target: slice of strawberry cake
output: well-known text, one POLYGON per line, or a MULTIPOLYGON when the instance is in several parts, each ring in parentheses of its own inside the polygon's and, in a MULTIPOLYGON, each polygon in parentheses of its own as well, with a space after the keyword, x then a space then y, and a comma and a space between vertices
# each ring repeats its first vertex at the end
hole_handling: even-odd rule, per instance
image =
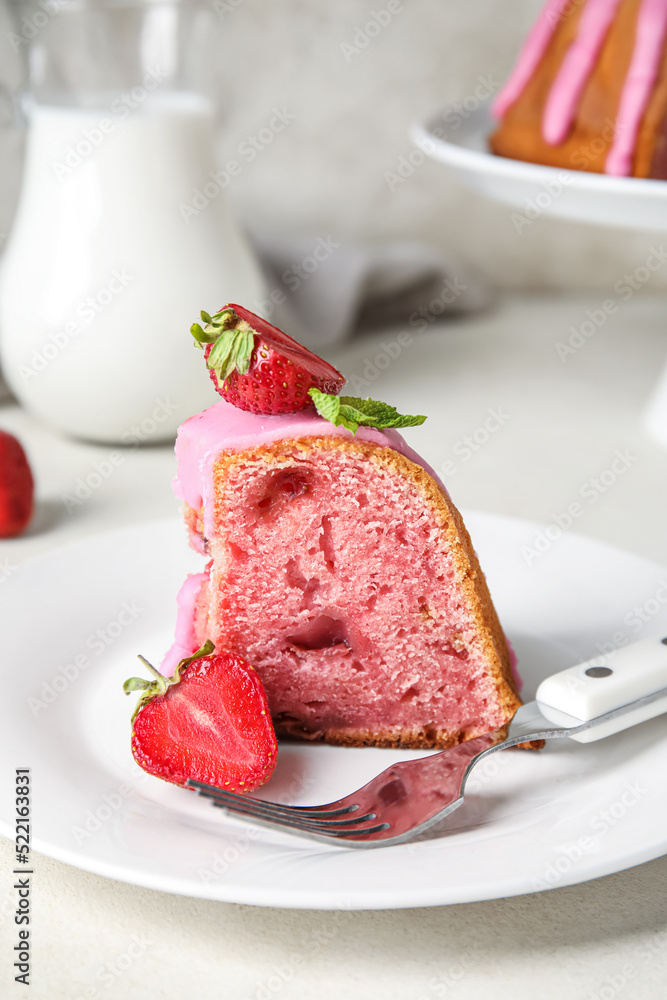
MULTIPOLYGON (((264 686, 277 734, 354 746, 447 747, 506 724, 520 705, 506 642, 463 520, 434 472, 407 445, 394 428, 422 422, 423 418, 403 417, 386 404, 340 396, 321 389, 342 387, 342 379, 333 368, 326 376, 293 375, 306 404, 284 412, 292 381, 281 374, 281 411, 276 414, 239 409, 239 394, 261 355, 265 385, 270 385, 271 349, 269 324, 234 305, 222 324, 235 335, 245 323, 253 335, 245 372, 233 366, 219 373, 219 391, 229 390, 236 406, 224 399, 181 425, 176 445, 178 469, 173 489, 183 502, 192 545, 210 558, 205 572, 189 577, 180 593, 176 642, 162 668, 166 672, 208 639, 252 662, 264 686)), ((214 361, 225 353, 219 345, 221 311, 195 331, 214 361)), ((310 353, 297 345, 306 371, 310 353)), ((257 391, 248 393, 256 410, 257 391)))

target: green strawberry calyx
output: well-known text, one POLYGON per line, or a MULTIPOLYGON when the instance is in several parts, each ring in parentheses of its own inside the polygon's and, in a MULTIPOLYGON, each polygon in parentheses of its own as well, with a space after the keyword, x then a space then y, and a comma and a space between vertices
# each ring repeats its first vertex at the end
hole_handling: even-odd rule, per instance
POLYGON ((401 428, 420 425, 427 419, 424 415, 405 415, 398 413, 395 407, 381 401, 347 396, 339 396, 325 393, 314 387, 308 390, 318 413, 336 426, 341 425, 356 434, 359 426, 367 426, 379 429, 388 428, 401 428))
POLYGON ((215 649, 214 643, 209 639, 202 646, 190 656, 181 660, 176 668, 172 677, 165 677, 148 661, 141 654, 137 657, 153 676, 153 680, 137 677, 128 678, 123 685, 123 689, 126 695, 138 690, 144 691, 136 706, 131 719, 132 723, 144 705, 154 698, 166 694, 169 688, 180 683, 183 673, 191 663, 201 658, 209 656, 215 649))
POLYGON ((204 349, 208 345, 212 345, 206 363, 208 368, 214 371, 220 385, 235 371, 244 376, 249 371, 252 354, 255 347, 255 333, 247 321, 240 318, 234 310, 227 307, 212 316, 203 310, 200 316, 205 326, 195 323, 191 326, 191 333, 200 349, 204 349))

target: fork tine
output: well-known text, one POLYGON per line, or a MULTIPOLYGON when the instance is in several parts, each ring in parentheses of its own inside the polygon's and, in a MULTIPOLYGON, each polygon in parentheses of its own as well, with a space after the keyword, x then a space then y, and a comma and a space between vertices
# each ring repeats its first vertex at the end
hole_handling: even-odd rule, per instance
POLYGON ((200 794, 213 799, 217 798, 233 803, 244 802, 251 803, 255 807, 266 810, 273 814, 281 814, 287 817, 292 817, 296 815, 302 818, 322 819, 351 813, 359 808, 357 804, 353 804, 329 810, 328 805, 308 807, 302 807, 282 804, 258 799, 241 794, 230 792, 224 789, 187 778, 185 785, 194 789, 200 794))
POLYGON ((336 817, 348 814, 359 807, 352 806, 341 809, 318 812, 316 809, 308 810, 257 799, 249 796, 234 793, 198 782, 188 782, 199 794, 212 800, 212 804, 253 815, 263 816, 268 819, 279 817, 293 823, 298 823, 302 825, 323 826, 357 825, 367 820, 375 818, 375 813, 360 814, 349 819, 337 819, 336 817))
MULTIPOLYGON (((295 807, 285 806, 232 793, 196 781, 187 781, 186 784, 204 797, 211 799, 213 805, 261 823, 334 838, 357 836, 378 832, 387 828, 389 824, 383 823, 361 828, 362 823, 376 818, 373 812, 347 819, 334 819, 322 818, 322 813, 317 814, 314 810, 299 810, 295 807), (302 815, 306 811, 310 815, 302 815)), ((341 810, 325 812, 324 817, 330 815, 334 816, 349 812, 352 806, 341 810)))
POLYGON ((255 803, 244 799, 240 802, 233 800, 220 800, 213 797, 212 804, 221 808, 236 812, 242 812, 247 815, 261 817, 269 820, 280 819, 305 829, 322 830, 352 828, 359 828, 361 824, 370 820, 376 819, 376 813, 367 813, 351 819, 337 820, 303 818, 298 816, 266 810, 255 809, 255 803))
MULTIPOLYGON (((350 847, 365 848, 395 845, 405 842, 451 813, 463 803, 465 782, 471 769, 479 759, 506 746, 502 739, 504 733, 499 730, 476 737, 443 751, 423 757, 395 762, 360 788, 336 801, 317 806, 297 807, 274 803, 196 781, 185 781, 190 788, 230 814, 257 824, 287 830, 308 838, 328 843, 336 842, 350 847)), ((539 738, 521 730, 514 742, 539 738)), ((539 729, 540 739, 546 732, 539 729)))
POLYGON ((213 800, 212 804, 234 815, 248 819, 255 823, 311 835, 327 838, 359 838, 367 834, 379 832, 388 828, 389 824, 383 823, 365 827, 356 826, 352 828, 343 828, 339 825, 332 822, 324 822, 318 824, 280 816, 268 816, 249 811, 239 806, 213 800))

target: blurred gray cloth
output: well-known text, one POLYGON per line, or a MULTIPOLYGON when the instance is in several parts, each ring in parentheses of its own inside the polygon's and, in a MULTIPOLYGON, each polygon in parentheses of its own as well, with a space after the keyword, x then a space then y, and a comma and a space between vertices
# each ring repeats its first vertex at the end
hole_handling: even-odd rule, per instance
POLYGON ((310 347, 324 347, 346 339, 355 333, 375 327, 404 324, 415 333, 440 317, 485 309, 492 297, 491 290, 481 276, 468 266, 447 258, 427 245, 416 242, 395 242, 375 247, 356 245, 328 236, 290 238, 254 237, 252 241, 266 275, 269 293, 260 313, 310 347))

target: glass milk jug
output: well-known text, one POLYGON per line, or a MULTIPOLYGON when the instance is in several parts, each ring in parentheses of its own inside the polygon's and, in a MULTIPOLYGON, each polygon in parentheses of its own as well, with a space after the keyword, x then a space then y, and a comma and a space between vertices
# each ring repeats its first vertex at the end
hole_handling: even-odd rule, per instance
POLYGON ((0 276, 0 353, 4 376, 21 403, 47 421, 72 435, 99 442, 136 442, 142 426, 151 430, 142 439, 153 441, 171 438, 180 421, 215 401, 200 351, 194 350, 189 328, 202 308, 211 312, 229 300, 255 308, 265 291, 260 270, 215 178, 213 85, 204 76, 222 60, 219 22, 212 7, 187 0, 51 0, 47 3, 15 5, 18 45, 25 44, 29 65, 22 105, 28 125, 23 185, 0 276))

